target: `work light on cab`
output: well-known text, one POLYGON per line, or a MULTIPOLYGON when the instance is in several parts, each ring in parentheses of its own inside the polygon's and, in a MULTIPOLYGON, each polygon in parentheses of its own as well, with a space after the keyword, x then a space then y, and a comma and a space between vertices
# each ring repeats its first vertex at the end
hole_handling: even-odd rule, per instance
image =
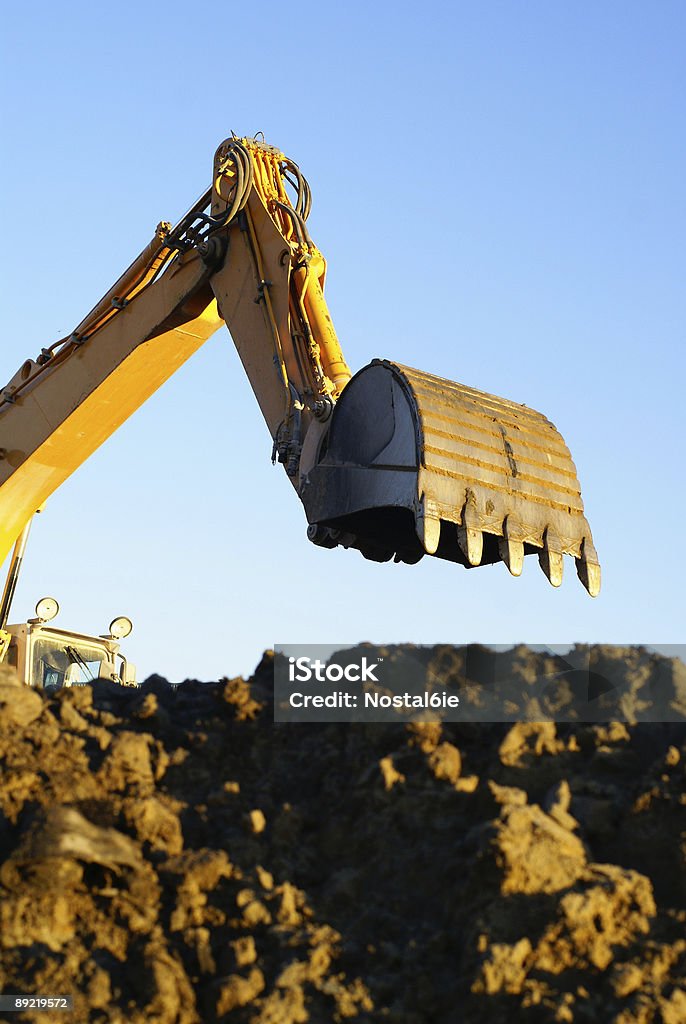
POLYGON ((56 617, 59 611, 59 605, 56 599, 46 596, 38 601, 35 608, 36 617, 42 622, 46 622, 50 621, 56 617))
POLYGON ((123 639, 130 635, 133 629, 133 625, 130 619, 125 616, 116 617, 109 625, 110 637, 119 640, 123 639))

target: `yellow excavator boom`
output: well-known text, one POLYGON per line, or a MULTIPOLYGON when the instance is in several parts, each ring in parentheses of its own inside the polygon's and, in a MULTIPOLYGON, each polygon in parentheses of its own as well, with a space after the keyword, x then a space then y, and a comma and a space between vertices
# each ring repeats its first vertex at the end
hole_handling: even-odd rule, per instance
POLYGON ((372 559, 414 562, 428 552, 470 567, 502 560, 514 576, 520 574, 525 554, 536 553, 551 584, 560 585, 564 553, 574 556, 581 581, 593 596, 600 589, 600 570, 571 457, 560 434, 544 416, 524 406, 385 360, 375 360, 353 377, 344 358, 324 296, 326 263, 306 227, 312 196, 301 170, 279 150, 258 140, 231 137, 215 153, 212 185, 175 226, 161 222, 153 239, 72 333, 25 362, 0 393, 0 560, 4 559, 38 506, 225 322, 229 329, 273 440, 273 459, 282 463, 306 510, 309 538, 319 545, 353 547, 372 559))

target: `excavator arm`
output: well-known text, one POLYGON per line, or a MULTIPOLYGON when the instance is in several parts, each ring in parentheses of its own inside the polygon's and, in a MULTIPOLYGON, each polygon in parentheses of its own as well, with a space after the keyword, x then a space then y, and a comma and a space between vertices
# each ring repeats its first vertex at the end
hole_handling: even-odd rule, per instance
POLYGON ((273 440, 273 459, 282 463, 306 510, 309 538, 318 545, 354 547, 371 559, 415 562, 426 552, 469 566, 503 560, 514 575, 521 573, 524 554, 536 553, 552 585, 561 583, 563 554, 574 556, 579 577, 593 596, 600 590, 600 570, 571 457, 560 434, 545 417, 526 407, 389 361, 375 360, 351 378, 324 298, 325 260, 308 233, 307 221, 311 200, 309 186, 296 165, 275 148, 254 139, 229 138, 215 153, 212 185, 177 224, 160 223, 151 242, 71 334, 24 363, 0 394, 0 561, 4 558, 34 512, 111 434, 223 324, 229 329, 273 440))

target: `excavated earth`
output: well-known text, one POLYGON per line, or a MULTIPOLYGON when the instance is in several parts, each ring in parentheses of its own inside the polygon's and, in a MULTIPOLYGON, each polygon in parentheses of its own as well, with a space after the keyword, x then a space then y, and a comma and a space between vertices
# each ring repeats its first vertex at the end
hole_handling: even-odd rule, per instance
MULTIPOLYGON (((125 1024, 293 1024, 347 1021, 404 1024, 505 1024, 512 1021, 619 1024, 682 1024, 686 1019, 686 727, 683 723, 582 723, 274 724, 272 655, 265 655, 253 678, 185 683, 175 689, 156 676, 134 690, 100 682, 49 696, 21 687, 6 669, 0 680, 0 983, 2 993, 73 994, 75 1011, 6 1013, 1 1020, 125 1024)), ((638 705, 658 676, 673 708, 686 713, 686 666, 636 648, 602 648, 602 657, 627 679, 638 705)), ((521 646, 504 655, 510 675, 526 682, 544 656, 521 646)), ((438 673, 464 663, 463 650, 443 647, 423 651, 438 673)), ((481 686, 476 668, 468 681, 472 697, 481 686)))

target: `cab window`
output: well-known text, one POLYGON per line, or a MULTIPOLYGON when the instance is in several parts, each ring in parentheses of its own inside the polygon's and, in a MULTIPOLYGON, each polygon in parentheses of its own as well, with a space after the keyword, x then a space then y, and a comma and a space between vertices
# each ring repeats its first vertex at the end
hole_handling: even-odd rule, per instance
POLYGON ((32 677, 33 685, 49 690, 59 689, 65 686, 84 685, 99 677, 101 664, 107 660, 105 651, 97 646, 75 640, 40 637, 34 640, 32 658, 32 677))

